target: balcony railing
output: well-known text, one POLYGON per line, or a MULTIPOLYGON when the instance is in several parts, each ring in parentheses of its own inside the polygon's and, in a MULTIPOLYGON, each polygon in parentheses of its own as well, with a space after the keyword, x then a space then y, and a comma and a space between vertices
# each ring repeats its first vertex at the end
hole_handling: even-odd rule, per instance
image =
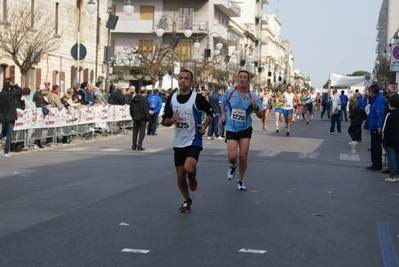
MULTIPOLYGON (((176 31, 178 32, 182 32, 184 31, 186 26, 191 26, 192 28, 193 33, 204 32, 209 31, 209 22, 204 20, 191 20, 187 21, 187 24, 183 19, 179 19, 176 23, 176 31)), ((165 17, 161 19, 161 24, 159 20, 153 22, 153 30, 155 31, 158 27, 158 26, 162 27, 165 31, 166 32, 172 32, 173 28, 173 23, 171 19, 167 17, 165 17)))
POLYGON ((239 17, 241 14, 241 10, 240 6, 235 3, 231 0, 229 1, 230 5, 231 9, 233 9, 238 15, 239 13, 239 17))

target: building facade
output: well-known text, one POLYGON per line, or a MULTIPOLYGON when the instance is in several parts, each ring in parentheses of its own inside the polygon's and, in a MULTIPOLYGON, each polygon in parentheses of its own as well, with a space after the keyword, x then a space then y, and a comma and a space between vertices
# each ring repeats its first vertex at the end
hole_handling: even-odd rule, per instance
MULTIPOLYGON (((40 57, 31 58, 34 62, 24 79, 22 79, 20 69, 10 55, 4 49, 0 49, 0 81, 3 82, 6 77, 10 77, 17 83, 25 79, 25 84, 21 85, 31 88, 32 93, 41 83, 48 88, 55 84, 59 85, 61 94, 68 88, 72 87, 76 83, 80 83, 86 81, 94 82, 98 80, 103 80, 106 70, 103 60, 104 48, 107 43, 107 30, 105 26, 108 18, 107 9, 107 5, 98 5, 97 12, 93 15, 89 15, 86 11, 86 0, 2 0, 0 7, 2 16, 0 24, 1 31, 6 26, 16 22, 13 19, 13 13, 20 11, 24 11, 28 12, 24 20, 32 23, 31 29, 32 36, 36 36, 45 27, 49 27, 54 29, 53 33, 48 35, 48 38, 56 38, 58 43, 55 48, 49 52, 40 53, 40 57), (81 56, 85 53, 85 58, 78 61, 73 58, 71 52, 72 47, 79 42, 82 45, 80 50, 81 56), (39 15, 46 19, 45 25, 41 24, 42 28, 35 28, 34 22, 39 15)), ((24 45, 26 40, 21 40, 21 50, 25 49, 24 45)), ((124 1, 115 1, 122 6, 124 1)), ((21 25, 25 22, 18 21, 21 25)), ((40 50, 40 43, 37 49, 40 50)))

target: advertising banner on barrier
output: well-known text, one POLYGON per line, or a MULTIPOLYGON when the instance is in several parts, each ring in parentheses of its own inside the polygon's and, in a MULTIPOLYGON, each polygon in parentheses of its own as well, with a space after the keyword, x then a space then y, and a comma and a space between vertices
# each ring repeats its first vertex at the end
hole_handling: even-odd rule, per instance
POLYGON ((128 104, 124 106, 112 105, 110 106, 95 106, 91 107, 87 106, 83 106, 78 109, 73 109, 69 111, 65 109, 59 110, 56 108, 49 108, 50 112, 45 116, 40 108, 32 110, 28 109, 24 110, 17 109, 18 118, 15 123, 14 131, 36 128, 51 128, 69 126, 77 125, 81 124, 100 123, 131 120, 128 104))

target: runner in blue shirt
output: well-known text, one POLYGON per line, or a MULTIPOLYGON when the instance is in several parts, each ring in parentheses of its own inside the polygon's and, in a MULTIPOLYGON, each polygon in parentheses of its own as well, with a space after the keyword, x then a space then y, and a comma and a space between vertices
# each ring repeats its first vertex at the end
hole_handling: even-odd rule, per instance
POLYGON ((226 121, 226 137, 228 160, 231 165, 228 170, 227 178, 231 181, 235 176, 236 169, 239 164, 238 190, 246 190, 243 180, 247 165, 247 158, 250 144, 250 140, 252 133, 252 121, 251 114, 256 112, 256 116, 261 119, 263 118, 262 105, 255 93, 249 90, 250 78, 249 79, 250 73, 242 69, 238 74, 236 82, 237 86, 228 90, 224 96, 221 106, 221 116, 220 123, 226 121))

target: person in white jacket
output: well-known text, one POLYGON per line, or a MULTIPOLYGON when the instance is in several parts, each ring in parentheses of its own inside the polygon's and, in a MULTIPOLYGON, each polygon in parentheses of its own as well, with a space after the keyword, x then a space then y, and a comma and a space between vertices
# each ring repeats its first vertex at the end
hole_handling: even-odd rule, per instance
POLYGON ((337 130, 338 134, 341 134, 341 124, 340 120, 341 104, 340 98, 337 93, 337 89, 333 89, 332 93, 333 93, 332 101, 331 114, 331 125, 329 133, 331 134, 335 134, 335 123, 337 123, 337 130))

